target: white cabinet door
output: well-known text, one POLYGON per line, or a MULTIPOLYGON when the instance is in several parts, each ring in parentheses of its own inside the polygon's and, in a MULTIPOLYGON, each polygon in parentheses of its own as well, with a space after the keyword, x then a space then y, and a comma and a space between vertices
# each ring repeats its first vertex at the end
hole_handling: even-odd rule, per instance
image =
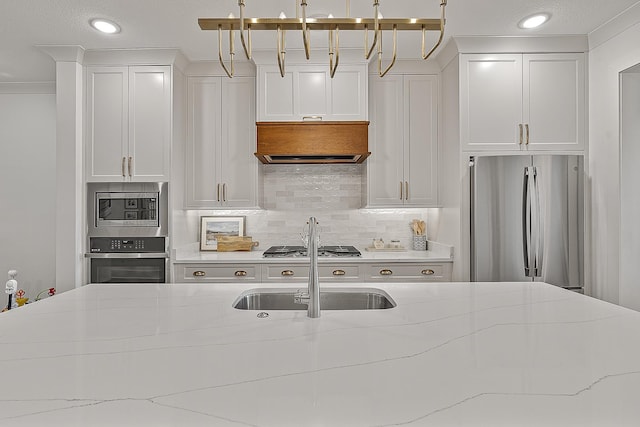
POLYGON ((258 72, 258 121, 286 121, 293 120, 297 113, 294 107, 294 73, 288 70, 282 78, 278 67, 259 67, 258 72))
POLYGON ((141 66, 129 68, 129 155, 131 163, 131 180, 147 182, 160 181, 168 181, 170 165, 171 105, 171 87, 170 68, 166 66, 157 67, 141 66))
POLYGON ((463 151, 517 151, 584 150, 586 133, 586 94, 585 79, 586 75, 584 53, 571 54, 566 54, 506 55, 471 54, 461 56, 460 73, 460 137, 463 151))
POLYGON ((338 70, 331 81, 330 112, 331 110, 332 120, 347 121, 364 121, 368 120, 368 112, 367 107, 368 103, 367 74, 366 66, 352 65, 339 66, 338 70))
POLYGON ((520 125, 524 123, 522 112, 522 55, 495 55, 471 54, 462 56, 460 67, 460 138, 463 151, 486 150, 504 151, 509 150, 520 150, 520 125))
POLYGON ((403 77, 399 75, 388 75, 383 79, 375 79, 370 82, 369 112, 370 116, 369 149, 372 153, 367 160, 368 194, 368 206, 402 206, 404 197, 404 133, 403 110, 404 106, 403 85, 403 77))
POLYGON ((88 67, 87 72, 87 153, 86 170, 88 182, 130 181, 168 181, 170 168, 171 114, 171 67, 141 67, 88 67))
POLYGON ((371 83, 371 95, 369 100, 371 120, 369 139, 371 155, 367 160, 368 194, 368 206, 375 207, 410 206, 422 207, 437 206, 438 200, 437 160, 438 122, 438 77, 433 75, 389 75, 382 79, 374 79, 371 83))
POLYGON ((437 148, 438 134, 438 77, 433 75, 414 75, 404 77, 404 157, 405 205, 416 206, 435 206, 438 201, 438 152, 437 148))
POLYGON ((525 143, 527 150, 583 150, 585 145, 586 122, 585 79, 585 60, 583 54, 542 54, 538 55, 524 55, 523 60, 524 103, 523 108, 523 120, 529 131, 528 139, 525 143))
POLYGON ((221 191, 219 178, 217 174, 220 155, 221 119, 222 80, 218 77, 189 77, 187 92, 187 115, 188 119, 187 132, 186 161, 186 208, 203 208, 219 206, 221 201, 221 191))
POLYGON ((123 181, 127 175, 128 139, 129 134, 128 123, 128 67, 89 67, 87 71, 87 114, 86 123, 87 127, 86 140, 87 153, 86 170, 88 181, 123 181))
POLYGON ((222 183, 222 205, 230 207, 255 207, 257 203, 257 183, 259 166, 258 161, 254 154, 256 150, 255 123, 255 79, 251 77, 236 77, 228 80, 224 80, 222 88, 222 117, 223 121, 222 130, 220 165, 220 179, 222 183))
POLYGON ((186 197, 185 204, 187 208, 255 207, 257 203, 257 188, 258 162, 254 155, 255 149, 255 100, 254 79, 249 77, 236 77, 229 79, 218 77, 188 77, 188 112, 186 167, 186 197))
POLYGON ((366 64, 358 65, 344 65, 339 67, 333 78, 331 78, 326 64, 320 65, 289 65, 283 78, 277 66, 258 66, 257 92, 258 100, 257 121, 298 121, 311 119, 329 121, 364 121, 368 119, 367 106, 367 71, 366 64))

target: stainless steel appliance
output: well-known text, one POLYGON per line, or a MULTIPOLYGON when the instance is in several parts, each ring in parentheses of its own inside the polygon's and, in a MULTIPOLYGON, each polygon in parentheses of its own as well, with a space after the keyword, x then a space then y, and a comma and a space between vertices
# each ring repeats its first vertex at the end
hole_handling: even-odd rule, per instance
POLYGON ((88 234, 93 237, 102 236, 107 237, 126 236, 167 236, 168 224, 168 212, 167 183, 88 183, 87 207, 88 217, 88 234))
MULTIPOLYGON (((303 246, 273 246, 264 251, 263 257, 307 257, 307 249, 303 246)), ((337 246, 320 246, 318 249, 318 256, 325 257, 360 257, 361 255, 360 251, 353 246, 344 246, 341 245, 337 246)))
POLYGON ((165 237, 90 237, 90 251, 87 255, 90 263, 90 283, 166 283, 168 279, 168 257, 165 237))
POLYGON ((88 260, 88 283, 167 283, 169 278, 168 233, 168 208, 167 183, 89 183, 87 201, 88 223, 88 250, 85 256, 88 260))
POLYGON ((542 281, 569 289, 580 291, 584 284, 584 208, 583 157, 572 155, 550 155, 520 156, 507 156, 470 157, 471 207, 470 265, 471 281, 542 281))

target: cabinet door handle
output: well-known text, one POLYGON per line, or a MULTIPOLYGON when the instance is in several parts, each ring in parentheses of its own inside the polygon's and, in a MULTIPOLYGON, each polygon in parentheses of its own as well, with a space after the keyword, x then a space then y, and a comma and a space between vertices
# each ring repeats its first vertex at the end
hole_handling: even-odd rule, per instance
POLYGON ((400 200, 402 201, 404 197, 403 194, 403 183, 404 182, 400 181, 400 200))
POLYGON ((408 181, 405 181, 405 200, 409 201, 409 186, 408 181))
POLYGON ((243 277, 247 276, 247 272, 245 271, 235 271, 234 275, 237 277, 243 277))
POLYGON ((222 198, 223 202, 226 202, 226 183, 223 183, 222 188, 222 198))
POLYGON ((344 276, 346 274, 344 270, 342 270, 338 269, 340 270, 335 270, 331 273, 335 276, 344 276))
POLYGON ((523 125, 521 124, 519 124, 519 145, 522 145, 523 143, 523 125))
POLYGON ((193 274, 194 277, 205 277, 206 275, 207 274, 203 271, 194 271, 193 274))
POLYGON ((128 160, 128 171, 130 178, 132 175, 132 157, 129 157, 128 160))
POLYGON ((425 269, 421 271, 422 276, 423 275, 431 275, 435 274, 435 271, 431 269, 425 269))
POLYGON ((217 184, 217 202, 220 202, 220 184, 217 184))
POLYGON ((281 272, 281 276, 294 276, 294 272, 291 270, 284 270, 281 272))
POLYGON ((315 120, 322 121, 323 119, 323 117, 321 116, 316 115, 312 116, 303 116, 302 120, 304 121, 311 120, 315 120))
POLYGON ((530 135, 529 128, 529 124, 525 124, 526 138, 526 140, 525 145, 529 145, 529 133, 530 135))
POLYGON ((122 157, 122 162, 121 169, 123 178, 124 177, 126 177, 125 169, 126 157, 122 157))
POLYGON ((393 274, 392 270, 388 269, 382 269, 384 270, 380 270, 379 274, 385 276, 389 276, 393 274))

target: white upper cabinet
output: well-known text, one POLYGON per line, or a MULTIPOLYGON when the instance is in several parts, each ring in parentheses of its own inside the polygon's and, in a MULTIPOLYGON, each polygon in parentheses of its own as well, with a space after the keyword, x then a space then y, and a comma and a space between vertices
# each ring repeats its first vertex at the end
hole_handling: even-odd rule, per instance
POLYGON ((367 73, 366 64, 361 65, 340 65, 332 80, 326 65, 289 65, 283 78, 277 66, 264 65, 258 66, 258 102, 257 121, 290 121, 313 120, 336 121, 367 121, 367 73))
POLYGON ((370 83, 370 117, 369 148, 372 154, 367 160, 367 188, 368 194, 367 207, 384 207, 405 206, 426 207, 437 206, 438 200, 437 160, 438 122, 438 77, 434 75, 388 75, 383 78, 373 78, 370 83))
POLYGON ((487 151, 584 150, 586 130, 586 75, 584 54, 580 53, 566 54, 461 54, 460 77, 460 136, 463 151, 487 151))
POLYGON ((220 77, 188 77, 188 112, 186 170, 186 197, 185 204, 187 208, 198 208, 253 207, 257 206, 258 161, 254 155, 255 149, 255 86, 253 77, 235 77, 231 79, 220 77))
POLYGON ((133 66, 129 67, 87 67, 87 130, 86 139, 87 155, 86 170, 88 182, 129 181, 168 181, 170 172, 171 118, 171 70, 169 66, 133 66))

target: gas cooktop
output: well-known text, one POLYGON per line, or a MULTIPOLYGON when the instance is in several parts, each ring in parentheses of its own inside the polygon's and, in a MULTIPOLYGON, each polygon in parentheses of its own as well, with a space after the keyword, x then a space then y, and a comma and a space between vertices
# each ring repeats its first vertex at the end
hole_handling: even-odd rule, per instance
MULTIPOLYGON (((303 257, 307 256, 307 249, 303 246, 273 246, 264 251, 263 257, 303 257)), ((322 246, 318 248, 318 256, 329 257, 360 257, 361 255, 360 251, 353 246, 344 246, 341 245, 337 246, 322 246)))

